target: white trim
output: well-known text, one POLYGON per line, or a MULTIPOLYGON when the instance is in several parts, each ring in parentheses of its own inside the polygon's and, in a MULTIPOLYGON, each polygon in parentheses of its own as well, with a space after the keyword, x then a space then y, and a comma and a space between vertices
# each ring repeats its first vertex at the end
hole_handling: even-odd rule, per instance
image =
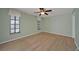
POLYGON ((0 43, 1 44, 9 42, 20 39, 21 38, 33 35, 38 33, 40 32, 35 32, 37 33, 34 33, 27 35, 15 38, 16 39, 11 39, 0 43))
POLYGON ((79 51, 79 48, 76 48, 75 51, 79 51))
POLYGON ((76 45, 77 49, 76 47, 76 50, 79 50, 79 48, 76 42, 75 30, 75 12, 73 10, 72 17, 72 36, 74 37, 74 41, 76 45))
POLYGON ((45 32, 46 32, 59 35, 70 37, 75 38, 73 36, 69 36, 64 34, 52 32, 44 31, 45 32))
POLYGON ((79 50, 79 48, 76 42, 76 38, 74 38, 74 41, 77 48, 75 49, 78 50, 79 50))
POLYGON ((55 34, 60 35, 68 37, 70 37, 75 38, 73 36, 69 36, 64 34, 58 33, 52 33, 55 34))
POLYGON ((75 39, 75 13, 73 13, 72 16, 72 35, 75 39))

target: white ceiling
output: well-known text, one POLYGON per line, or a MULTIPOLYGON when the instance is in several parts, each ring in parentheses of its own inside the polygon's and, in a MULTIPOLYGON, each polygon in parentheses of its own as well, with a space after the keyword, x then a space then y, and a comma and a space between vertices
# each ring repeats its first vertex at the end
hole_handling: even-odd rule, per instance
MULTIPOLYGON (((47 9, 51 9, 55 11, 49 12, 48 13, 49 15, 48 16, 54 16, 61 15, 69 13, 72 13, 73 9, 74 8, 45 8, 47 9)), ((38 16, 40 15, 38 14, 33 12, 39 11, 39 9, 37 8, 15 8, 18 10, 26 13, 31 15, 38 16)), ((43 15, 40 17, 48 17, 46 16, 48 15, 43 15)))

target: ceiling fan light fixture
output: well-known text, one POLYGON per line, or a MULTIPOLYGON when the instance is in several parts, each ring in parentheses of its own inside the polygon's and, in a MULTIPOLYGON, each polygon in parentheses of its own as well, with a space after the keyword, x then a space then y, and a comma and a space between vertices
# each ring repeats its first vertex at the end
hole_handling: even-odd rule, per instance
POLYGON ((48 12, 52 12, 52 10, 50 9, 48 10, 44 8, 39 8, 39 11, 35 12, 39 14, 39 16, 44 15, 48 15, 48 12))
POLYGON ((41 14, 44 14, 44 12, 41 12, 41 14))

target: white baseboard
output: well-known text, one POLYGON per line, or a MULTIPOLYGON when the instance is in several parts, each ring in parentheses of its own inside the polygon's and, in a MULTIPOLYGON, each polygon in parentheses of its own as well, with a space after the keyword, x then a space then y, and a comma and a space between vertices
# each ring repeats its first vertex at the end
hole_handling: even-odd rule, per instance
POLYGON ((79 48, 76 48, 75 51, 79 51, 79 48))
MULTIPOLYGON (((1 42, 0 44, 6 43, 9 42, 20 39, 21 38, 33 35, 41 32, 35 32, 37 33, 32 33, 32 34, 19 37, 15 38, 16 39, 11 39, 7 41, 1 42)), ((57 33, 52 33, 54 34, 63 35, 63 36, 72 37, 70 36, 69 36, 57 33)), ((79 50, 78 48, 75 50, 79 50)), ((47 32, 50 33, 52 32, 47 32)), ((76 45, 76 40, 75 43, 76 45)))
POLYGON ((19 37, 15 38, 16 39, 11 39, 0 43, 1 44, 9 42, 20 39, 21 38, 33 35, 38 33, 40 32, 35 32, 37 33, 32 33, 32 34, 19 37))
POLYGON ((70 37, 74 38, 75 37, 71 36, 59 33, 51 32, 45 31, 43 32, 48 32, 48 33, 60 35, 70 37))

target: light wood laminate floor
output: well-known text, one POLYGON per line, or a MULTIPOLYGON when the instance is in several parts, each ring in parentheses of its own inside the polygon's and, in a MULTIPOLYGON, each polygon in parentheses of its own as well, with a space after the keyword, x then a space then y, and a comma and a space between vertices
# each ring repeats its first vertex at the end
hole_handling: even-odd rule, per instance
POLYGON ((1 44, 0 45, 0 51, 71 51, 76 49, 76 44, 75 46, 74 39, 73 38, 60 35, 47 33, 48 32, 42 32, 40 33, 26 37, 13 41, 7 43, 1 44))

